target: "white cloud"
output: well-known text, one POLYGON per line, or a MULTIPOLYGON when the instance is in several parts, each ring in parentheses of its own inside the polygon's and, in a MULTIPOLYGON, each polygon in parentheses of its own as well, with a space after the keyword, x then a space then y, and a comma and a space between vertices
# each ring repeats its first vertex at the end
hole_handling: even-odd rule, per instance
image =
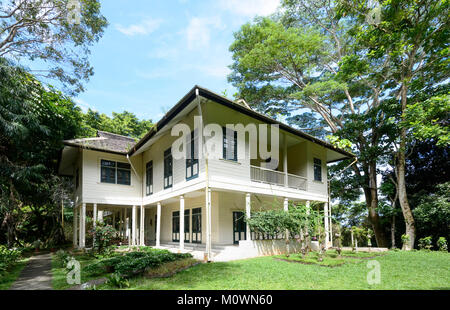
POLYGON ((219 17, 213 18, 203 18, 195 17, 190 19, 188 26, 184 32, 186 37, 188 49, 192 50, 209 47, 211 36, 211 29, 224 29, 224 24, 223 26, 219 17))
POLYGON ((97 111, 97 109, 89 104, 83 100, 79 98, 74 98, 74 102, 79 106, 84 113, 85 113, 90 109, 94 111, 97 111))
POLYGON ((275 12, 280 3, 280 0, 220 0, 219 4, 220 8, 233 12, 235 14, 245 16, 252 17, 256 15, 265 16, 269 15, 275 12))
POLYGON ((138 24, 134 24, 127 26, 123 26, 119 24, 116 24, 115 27, 118 31, 128 36, 141 35, 146 35, 151 33, 158 29, 161 24, 164 21, 161 19, 148 19, 144 20, 138 24))

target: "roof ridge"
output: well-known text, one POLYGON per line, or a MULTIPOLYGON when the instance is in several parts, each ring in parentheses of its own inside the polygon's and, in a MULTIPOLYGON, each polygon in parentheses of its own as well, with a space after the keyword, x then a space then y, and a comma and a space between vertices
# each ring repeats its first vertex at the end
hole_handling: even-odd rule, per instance
POLYGON ((109 132, 108 131, 98 130, 97 131, 97 137, 101 137, 99 135, 99 133, 104 133, 110 135, 112 135, 124 138, 135 141, 135 138, 131 137, 118 134, 109 132))

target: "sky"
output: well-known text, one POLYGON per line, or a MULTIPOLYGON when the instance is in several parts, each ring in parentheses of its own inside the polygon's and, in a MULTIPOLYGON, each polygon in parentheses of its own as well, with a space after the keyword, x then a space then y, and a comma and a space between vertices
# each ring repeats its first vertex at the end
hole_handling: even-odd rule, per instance
POLYGON ((102 14, 107 18, 109 25, 100 41, 92 47, 91 64, 94 68, 95 74, 85 86, 86 91, 74 98, 78 105, 85 111, 89 108, 109 115, 113 112, 121 112, 125 110, 135 113, 138 117, 157 121, 195 85, 200 85, 218 93, 226 91, 229 96, 237 92, 227 81, 227 76, 230 72, 228 66, 232 63, 231 54, 228 49, 233 41, 233 34, 245 23, 253 20, 256 15, 265 16, 275 12, 280 0, 153 0, 101 0, 102 14))

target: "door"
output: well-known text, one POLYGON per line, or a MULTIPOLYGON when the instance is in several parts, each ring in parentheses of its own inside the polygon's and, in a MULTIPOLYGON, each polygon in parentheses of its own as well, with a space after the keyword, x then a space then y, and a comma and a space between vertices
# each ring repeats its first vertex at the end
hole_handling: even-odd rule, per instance
POLYGON ((190 210, 185 210, 184 221, 184 242, 190 243, 190 210))
POLYGON ((174 242, 178 242, 180 237, 180 213, 179 211, 175 211, 172 215, 172 241, 174 242))
POLYGON ((234 211, 233 214, 233 242, 234 244, 238 244, 240 239, 241 240, 246 240, 246 224, 244 220, 244 212, 238 211, 234 211))
POLYGON ((196 209, 192 209, 192 237, 191 242, 194 243, 201 243, 202 241, 201 225, 202 221, 201 212, 201 208, 194 208, 196 209))

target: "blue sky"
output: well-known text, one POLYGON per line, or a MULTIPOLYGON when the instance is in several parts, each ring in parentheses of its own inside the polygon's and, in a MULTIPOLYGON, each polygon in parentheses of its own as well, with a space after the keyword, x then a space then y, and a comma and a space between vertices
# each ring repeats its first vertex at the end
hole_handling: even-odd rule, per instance
POLYGON ((233 32, 237 31, 242 24, 252 20, 255 15, 268 15, 274 12, 280 0, 221 0, 209 1, 177 0, 156 1, 142 0, 102 0, 102 13, 108 19, 109 25, 99 43, 92 47, 91 63, 96 73, 86 85, 86 91, 74 99, 83 110, 90 108, 109 115, 112 111, 119 112, 126 110, 133 112, 140 118, 151 119, 155 122, 188 91, 197 84, 219 93, 226 90, 230 96, 236 91, 227 81, 226 77, 229 71, 227 66, 231 64, 231 56, 228 49, 233 40, 233 32))

